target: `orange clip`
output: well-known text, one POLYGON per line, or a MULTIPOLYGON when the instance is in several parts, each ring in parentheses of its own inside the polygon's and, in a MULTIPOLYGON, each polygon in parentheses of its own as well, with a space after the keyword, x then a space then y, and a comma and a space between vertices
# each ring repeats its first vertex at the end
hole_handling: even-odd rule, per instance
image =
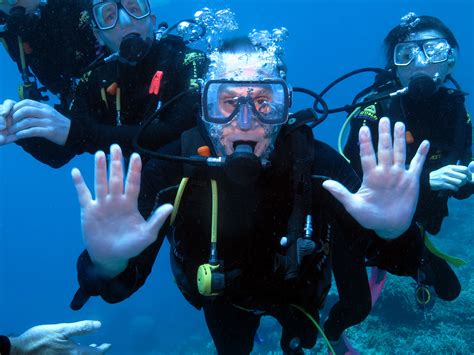
POLYGON ((413 144, 414 142, 414 138, 411 132, 410 131, 406 131, 406 143, 409 144, 413 144))
POLYGON ((204 157, 210 157, 211 155, 210 148, 207 146, 202 146, 197 149, 197 151, 198 155, 204 157))
POLYGON ((113 96, 115 96, 117 94, 118 84, 115 82, 113 83, 106 89, 107 93, 113 96))
POLYGON ((23 42, 23 49, 25 53, 25 54, 30 55, 33 51, 33 50, 30 45, 29 42, 23 42))
POLYGON ((159 95, 161 81, 163 77, 163 72, 161 71, 156 71, 151 81, 149 89, 149 94, 159 95))

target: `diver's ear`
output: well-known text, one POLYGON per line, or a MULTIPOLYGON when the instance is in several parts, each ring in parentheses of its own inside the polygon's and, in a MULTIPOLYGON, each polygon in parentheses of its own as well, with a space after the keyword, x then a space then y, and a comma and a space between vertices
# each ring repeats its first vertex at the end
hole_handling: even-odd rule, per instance
POLYGON ((458 49, 456 48, 451 48, 451 49, 448 55, 448 74, 450 74, 453 72, 455 65, 457 61, 458 55, 458 49))

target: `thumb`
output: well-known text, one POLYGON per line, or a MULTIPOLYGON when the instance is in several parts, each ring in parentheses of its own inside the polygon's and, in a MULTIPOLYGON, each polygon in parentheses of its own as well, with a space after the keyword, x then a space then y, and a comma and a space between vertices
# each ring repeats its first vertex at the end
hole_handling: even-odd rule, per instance
POLYGON ((164 204, 154 211, 153 215, 149 218, 147 222, 147 226, 149 229, 151 233, 153 239, 155 239, 164 223, 173 210, 173 206, 170 204, 164 204))
POLYGON ((334 180, 328 180, 324 182, 323 182, 322 186, 328 191, 340 202, 347 208, 349 206, 352 194, 341 184, 338 182, 334 180))
POLYGON ((86 320, 73 323, 69 323, 57 324, 58 328, 57 331, 61 333, 67 337, 73 336, 84 335, 91 333, 95 331, 101 327, 101 321, 86 320))

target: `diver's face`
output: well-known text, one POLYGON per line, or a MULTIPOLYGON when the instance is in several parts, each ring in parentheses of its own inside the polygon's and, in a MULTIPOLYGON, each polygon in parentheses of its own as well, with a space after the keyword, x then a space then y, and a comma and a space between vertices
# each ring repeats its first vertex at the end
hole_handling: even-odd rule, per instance
POLYGON ((225 155, 231 155, 234 151, 234 146, 235 142, 242 141, 251 142, 254 147, 254 154, 259 157, 266 151, 271 142, 268 132, 268 127, 257 120, 253 112, 251 101, 257 110, 261 112, 263 103, 272 102, 272 92, 265 86, 260 87, 256 86, 248 87, 234 87, 228 86, 219 93, 219 109, 224 116, 230 116, 237 108, 238 112, 232 121, 222 128, 221 143, 225 150, 225 155), (246 98, 250 102, 247 104, 238 104, 238 98, 246 98))
POLYGON ((11 9, 15 7, 24 7, 26 10, 26 14, 31 15, 35 13, 39 6, 39 0, 18 0, 16 4, 12 5, 6 4, 6 0, 0 4, 0 11, 2 11, 7 14, 10 14, 11 9))
MULTIPOLYGON (((98 29, 94 30, 96 37, 101 44, 106 46, 110 51, 114 52, 118 51, 123 38, 129 34, 134 33, 138 33, 144 39, 152 39, 154 36, 154 29, 156 21, 156 18, 153 14, 141 19, 136 19, 132 17, 123 9, 119 9, 118 14, 118 20, 114 28, 104 30, 98 29)), ((100 1, 94 0, 94 5, 100 1)))
MULTIPOLYGON (((431 63, 422 49, 420 49, 417 54, 411 62, 411 63, 405 66, 397 66, 397 75, 403 87, 407 87, 413 77, 420 74, 424 74, 436 80, 440 84, 445 82, 447 75, 451 73, 455 63, 450 63, 448 59, 439 63, 431 63)), ((421 41, 425 40, 443 38, 443 36, 439 31, 433 30, 425 30, 410 35, 406 40, 406 42, 413 41, 421 41)), ((455 51, 455 48, 450 50, 455 51)))

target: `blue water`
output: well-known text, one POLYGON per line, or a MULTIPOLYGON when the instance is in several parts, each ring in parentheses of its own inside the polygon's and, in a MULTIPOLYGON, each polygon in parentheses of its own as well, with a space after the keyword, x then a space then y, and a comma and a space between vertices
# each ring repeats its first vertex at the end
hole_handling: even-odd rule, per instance
MULTIPOLYGON (((97 336, 88 337, 84 342, 111 342, 114 346, 111 354, 135 354, 188 353, 193 348, 198 353, 213 353, 208 344, 210 340, 202 316, 184 301, 173 282, 169 268, 167 247, 161 251, 152 274, 143 288, 129 299, 117 305, 106 304, 100 299, 93 299, 79 312, 72 312, 68 306, 77 286, 75 271, 76 258, 83 249, 80 230, 79 209, 70 177, 70 169, 76 165, 82 170, 88 181, 92 182, 92 157, 88 155, 78 157, 68 165, 58 170, 54 170, 36 161, 14 144, 0 148, 0 334, 19 333, 36 324, 95 319, 103 321, 103 327, 97 336)), ((382 66, 384 62, 382 43, 385 34, 409 11, 439 17, 452 29, 460 44, 460 56, 454 76, 466 92, 474 92, 474 42, 472 26, 474 17, 474 2, 470 0, 373 0, 369 1, 341 0, 323 0, 197 1, 151 1, 158 20, 170 23, 189 17, 197 10, 205 6, 216 9, 230 7, 235 11, 242 35, 253 29, 269 29, 282 26, 289 28, 290 37, 286 44, 286 61, 288 68, 288 79, 291 84, 319 91, 335 78, 351 70, 366 66, 382 66)), ((21 79, 16 69, 4 51, 0 49, 0 100, 17 97, 16 89, 21 79)), ((370 82, 372 78, 368 75, 355 80, 350 80, 327 98, 331 106, 347 103, 353 95, 370 82)), ((451 212, 451 227, 457 228, 464 223, 466 241, 472 239, 472 203, 459 202, 451 212), (460 212, 464 217, 456 220, 460 212)), ((335 115, 316 131, 318 138, 334 146, 344 117, 335 115)), ((449 248, 472 255, 472 245, 448 244, 454 233, 445 233, 449 248)), ((474 321, 474 311, 472 307, 466 309, 466 318, 474 321)), ((472 266, 467 266, 464 281, 470 281, 472 266)), ((296 109, 309 102, 296 98, 296 109)), ((468 109, 473 109, 472 95, 466 99, 468 109)), ((474 350, 474 337, 471 332, 470 351, 474 350)), ((466 285, 462 292, 469 294, 474 291, 466 285)), ((262 332, 262 339, 268 342, 268 336, 262 332)))

